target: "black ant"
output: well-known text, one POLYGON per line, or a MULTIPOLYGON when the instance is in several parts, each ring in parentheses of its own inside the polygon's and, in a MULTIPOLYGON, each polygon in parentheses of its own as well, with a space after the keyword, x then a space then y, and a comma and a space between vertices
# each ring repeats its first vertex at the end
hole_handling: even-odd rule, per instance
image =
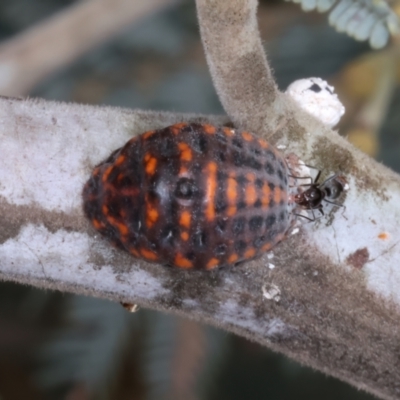
MULTIPOLYGON (((309 184, 299 185, 300 186, 309 186, 309 188, 303 192, 295 195, 294 198, 295 203, 307 210, 311 210, 313 215, 313 219, 307 217, 301 214, 294 214, 303 217, 312 221, 316 220, 313 210, 318 210, 322 216, 324 215, 323 208, 323 201, 338 206, 343 206, 332 200, 336 199, 341 195, 344 190, 346 182, 345 178, 337 173, 331 176, 321 183, 318 183, 322 171, 318 171, 318 173, 314 180, 309 184)), ((305 178, 293 177, 297 179, 307 179, 305 178)))

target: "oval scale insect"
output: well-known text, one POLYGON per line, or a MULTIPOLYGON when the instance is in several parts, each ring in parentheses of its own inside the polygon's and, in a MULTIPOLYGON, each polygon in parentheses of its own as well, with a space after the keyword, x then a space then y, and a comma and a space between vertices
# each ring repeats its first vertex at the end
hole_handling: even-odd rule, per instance
MULTIPOLYGON (((289 189, 289 169, 285 159, 273 146, 247 132, 238 132, 226 127, 215 127, 207 124, 181 123, 134 137, 95 168, 83 191, 84 211, 96 229, 118 247, 127 251, 136 257, 185 269, 208 269, 233 264, 256 257, 269 250, 284 238, 295 220, 293 209, 299 205, 289 189)), ((317 208, 325 196, 315 201, 309 201, 304 195, 296 200, 302 208, 317 208)), ((314 184, 309 188, 318 194, 322 193, 321 185, 314 184)))

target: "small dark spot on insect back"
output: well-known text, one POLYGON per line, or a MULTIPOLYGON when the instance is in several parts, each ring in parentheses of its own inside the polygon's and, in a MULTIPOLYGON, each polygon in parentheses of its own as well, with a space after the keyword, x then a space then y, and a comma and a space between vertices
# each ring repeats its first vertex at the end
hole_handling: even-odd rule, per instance
POLYGON ((161 233, 161 237, 164 241, 170 245, 173 245, 177 232, 177 228, 170 224, 163 229, 161 233))
POLYGON ((257 188, 261 188, 263 187, 263 183, 264 183, 262 179, 257 178, 255 182, 255 184, 257 188))
POLYGON ((240 187, 244 186, 248 182, 245 176, 241 175, 239 175, 236 179, 237 183, 239 186, 240 187))
POLYGON ((232 230, 235 235, 238 235, 244 233, 245 223, 246 222, 244 217, 240 217, 235 219, 234 220, 232 226, 232 230))
POLYGON ((243 165, 252 169, 256 170, 260 170, 262 166, 263 165, 259 162, 253 157, 247 157, 244 162, 243 165))
POLYGON ((159 195, 156 191, 154 187, 153 187, 148 190, 147 195, 148 200, 152 203, 159 200, 159 195))
POLYGON ((318 93, 322 90, 320 86, 318 84, 314 83, 313 84, 313 85, 309 87, 309 90, 314 91, 312 92, 318 93))
POLYGON ((261 207, 262 205, 262 203, 260 199, 257 199, 253 206, 257 208, 261 207))
POLYGON ((225 134, 219 129, 218 130, 216 134, 216 137, 219 141, 223 143, 227 143, 228 141, 228 140, 225 134))
POLYGON ((218 245, 215 249, 215 255, 220 256, 224 255, 226 252, 227 246, 225 244, 222 244, 218 245))
POLYGON ((219 162, 225 162, 226 158, 225 153, 222 151, 217 151, 215 155, 216 161, 219 162))
POLYGON ((227 209, 227 204, 224 198, 218 198, 216 202, 215 209, 218 212, 222 212, 227 209))
POLYGON ((271 191, 274 191, 275 187, 275 185, 271 182, 269 182, 268 185, 271 191))
POLYGON ((252 147, 250 150, 254 155, 259 156, 261 155, 261 150, 255 147, 252 147))
POLYGON ((197 188, 193 179, 188 178, 184 177, 184 178, 179 179, 175 192, 176 197, 183 199, 188 199, 192 198, 195 193, 197 192, 197 188))
POLYGON ((265 170, 269 175, 273 175, 275 172, 273 166, 272 167, 271 163, 267 162, 265 166, 265 170))
POLYGON ((159 157, 168 158, 175 156, 179 154, 179 150, 175 142, 172 138, 168 137, 167 137, 160 141, 159 140, 158 152, 159 157))
POLYGON ((115 183, 116 187, 117 187, 120 189, 122 189, 126 187, 130 187, 134 184, 133 183, 131 176, 124 175, 122 178, 123 179, 118 179, 115 183))
POLYGON ((235 166, 240 167, 244 166, 246 163, 246 158, 241 152, 233 151, 232 154, 233 162, 235 166))
POLYGON ((259 248, 264 244, 266 239, 265 236, 261 236, 257 238, 253 241, 253 244, 255 248, 259 248))
POLYGON ((235 242, 234 247, 236 251, 240 254, 246 249, 247 245, 245 241, 240 240, 240 241, 235 242))
POLYGON ((236 147, 241 149, 243 146, 243 142, 239 139, 237 138, 235 138, 232 140, 232 144, 236 147))
POLYGON ((196 257, 195 252, 193 251, 189 251, 191 252, 186 253, 185 258, 186 258, 191 261, 194 261, 196 257))
POLYGON ((237 205, 238 210, 242 210, 242 209, 246 208, 246 203, 244 201, 240 201, 237 205))
POLYGON ((269 215, 266 219, 266 225, 267 229, 273 226, 276 222, 276 218, 275 214, 273 214, 269 215))
POLYGON ((281 211, 279 215, 279 219, 281 222, 285 220, 287 215, 287 213, 283 211, 281 211))
POLYGON ((223 183, 224 182, 225 182, 228 177, 228 175, 226 173, 219 170, 217 172, 217 179, 218 181, 223 183))
POLYGON ((192 148, 197 152, 201 154, 205 153, 207 151, 208 145, 207 136, 206 138, 205 134, 198 133, 192 135, 191 140, 192 148))
POLYGON ((269 160, 274 162, 276 160, 276 156, 275 156, 274 152, 273 152, 270 150, 266 150, 265 153, 265 157, 269 160))
POLYGON ((205 232, 201 231, 197 231, 193 236, 193 245, 197 248, 201 248, 205 246, 207 237, 205 232))
POLYGON ((266 237, 266 241, 270 242, 276 238, 277 234, 277 230, 275 229, 271 229, 267 230, 265 235, 266 237))
POLYGON ((249 226, 250 230, 254 232, 260 230, 263 224, 263 218, 260 216, 255 216, 249 219, 249 226))
POLYGON ((225 232, 227 225, 227 224, 226 220, 218 220, 216 224, 216 229, 217 233, 221 234, 225 233, 225 232))
POLYGON ((281 181, 283 181, 284 176, 282 171, 280 168, 277 173, 278 173, 278 176, 281 181))

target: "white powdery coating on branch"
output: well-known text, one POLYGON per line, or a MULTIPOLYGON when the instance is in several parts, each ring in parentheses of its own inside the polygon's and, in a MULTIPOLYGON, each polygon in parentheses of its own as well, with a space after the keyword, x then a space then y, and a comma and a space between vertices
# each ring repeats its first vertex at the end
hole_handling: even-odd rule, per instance
POLYGON ((97 117, 97 110, 102 110, 94 107, 88 109, 87 119, 83 118, 87 107, 60 104, 53 108, 38 107, 35 115, 30 116, 35 107, 27 106, 22 102, 17 102, 11 107, 0 107, 0 125, 7 127, 12 126, 16 134, 12 134, 6 129, 0 129, 0 154, 7 155, 0 158, 0 195, 7 199, 8 203, 18 205, 38 205, 45 210, 69 212, 75 208, 81 207, 81 195, 84 182, 90 177, 84 167, 97 164, 109 155, 111 149, 117 148, 125 143, 130 135, 120 121, 115 121, 115 125, 110 124, 114 118, 111 112, 108 119, 104 117, 104 111, 101 119, 97 117), (99 132, 99 135, 85 134, 86 130, 99 132), (68 109, 73 111, 65 112, 57 112, 61 109, 68 109), (103 135, 105 131, 110 131, 109 135, 103 135))
POLYGON ((164 289, 160 282, 144 270, 138 269, 133 265, 129 272, 116 274, 112 268, 112 249, 105 244, 103 248, 99 242, 85 234, 60 230, 56 232, 50 232, 45 227, 29 224, 23 228, 17 236, 4 242, 0 247, 0 256, 2 273, 25 275, 33 278, 57 281, 107 293, 112 293, 151 300, 158 296, 167 294, 168 290, 164 289), (99 269, 89 261, 94 251, 104 260, 104 265, 99 269))
POLYGON ((331 127, 335 126, 339 121, 346 110, 334 92, 334 88, 325 81, 319 78, 307 78, 294 81, 287 89, 286 93, 295 100, 298 105, 307 112, 315 117, 328 126, 331 127))
POLYGON ((216 314, 216 320, 220 321, 224 324, 229 324, 243 328, 255 333, 257 333, 267 339, 277 339, 280 337, 289 337, 294 336, 297 331, 295 328, 286 324, 280 318, 265 318, 263 324, 260 317, 256 317, 252 309, 239 305, 234 299, 230 299, 223 303, 216 314))
POLYGON ((369 289, 379 295, 400 305, 400 271, 398 257, 400 242, 400 207, 400 196, 399 189, 393 182, 393 187, 387 186, 384 199, 373 195, 369 196, 359 192, 355 181, 350 178, 348 191, 342 208, 338 209, 330 223, 326 225, 326 220, 322 218, 317 224, 304 224, 302 228, 310 234, 321 252, 329 257, 333 262, 346 265, 351 270, 357 270, 366 280, 369 289))

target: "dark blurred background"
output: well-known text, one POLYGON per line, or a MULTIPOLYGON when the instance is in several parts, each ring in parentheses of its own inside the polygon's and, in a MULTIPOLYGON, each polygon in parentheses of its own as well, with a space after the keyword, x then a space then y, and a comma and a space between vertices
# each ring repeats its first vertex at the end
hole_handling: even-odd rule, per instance
MULTIPOLYGON (((102 300, 61 293, 41 291, 33 288, 2 282, 0 286, 0 400, 41 399, 183 399, 187 400, 296 399, 368 399, 373 397, 356 390, 346 384, 300 365, 246 340, 216 329, 172 316, 144 309, 131 314, 117 304, 102 300)), ((169 111, 222 114, 223 110, 211 82, 200 41, 194 1, 180 1, 166 7, 157 8, 69 62, 13 94, 70 102, 169 111)), ((298 5, 272 0, 260 3, 259 23, 266 50, 280 88, 284 89, 295 79, 312 76, 322 77, 335 85, 347 111, 338 131, 363 150, 393 168, 400 170, 400 137, 398 130, 400 116, 399 71, 394 42, 381 52, 372 51, 367 43, 359 43, 328 26, 326 15, 302 12, 298 5)), ((51 17, 83 2, 67 0, 0 0, 0 60, 5 46, 8 50, 20 34, 34 26, 40 27, 51 17)), ((56 51, 49 56, 59 57, 56 51)))

